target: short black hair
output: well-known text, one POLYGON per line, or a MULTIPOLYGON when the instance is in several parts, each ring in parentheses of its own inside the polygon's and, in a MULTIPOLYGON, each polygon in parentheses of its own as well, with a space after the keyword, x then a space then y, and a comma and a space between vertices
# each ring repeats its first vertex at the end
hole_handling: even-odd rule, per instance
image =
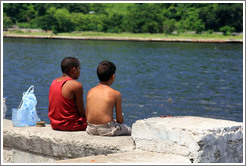
POLYGON ((97 75, 100 81, 108 81, 113 75, 114 73, 115 75, 116 68, 115 64, 109 61, 105 61, 107 60, 100 62, 98 67, 97 68, 97 75))
POLYGON ((73 67, 78 68, 80 65, 80 63, 78 59, 74 57, 65 57, 61 62, 61 69, 63 73, 69 74, 69 72, 73 67))

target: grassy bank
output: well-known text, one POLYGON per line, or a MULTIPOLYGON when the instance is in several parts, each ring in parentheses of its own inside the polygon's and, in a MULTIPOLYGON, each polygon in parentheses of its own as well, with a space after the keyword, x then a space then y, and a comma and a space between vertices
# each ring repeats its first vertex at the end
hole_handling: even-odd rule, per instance
POLYGON ((204 33, 198 34, 189 33, 173 34, 167 34, 169 35, 164 34, 160 34, 140 33, 114 33, 94 32, 80 32, 62 33, 56 34, 48 33, 42 32, 44 33, 35 33, 16 31, 12 31, 14 32, 4 32, 3 34, 9 35, 7 34, 24 35, 38 35, 42 36, 43 35, 62 36, 71 36, 76 37, 74 36, 83 37, 117 37, 140 38, 159 38, 178 39, 203 39, 222 40, 243 40, 243 34, 237 35, 226 35, 213 33, 213 34, 204 33))

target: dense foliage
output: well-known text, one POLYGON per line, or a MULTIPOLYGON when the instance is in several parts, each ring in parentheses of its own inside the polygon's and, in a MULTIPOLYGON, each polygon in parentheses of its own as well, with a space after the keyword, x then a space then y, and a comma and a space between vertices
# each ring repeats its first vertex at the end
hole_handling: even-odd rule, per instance
POLYGON ((169 34, 175 31, 179 32, 190 31, 195 31, 199 33, 203 31, 207 31, 211 32, 216 31, 220 31, 226 34, 233 32, 243 32, 243 3, 135 3, 137 4, 129 3, 3 3, 3 24, 5 29, 16 25, 21 28, 40 28, 46 31, 51 30, 55 33, 63 32, 80 31, 114 32, 153 33, 164 33, 169 34))

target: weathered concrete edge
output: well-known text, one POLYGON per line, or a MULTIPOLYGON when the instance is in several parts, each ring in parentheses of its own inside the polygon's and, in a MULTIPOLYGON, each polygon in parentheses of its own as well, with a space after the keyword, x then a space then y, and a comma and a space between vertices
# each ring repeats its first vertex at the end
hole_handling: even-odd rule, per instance
POLYGON ((3 37, 6 38, 31 38, 36 39, 34 38, 41 39, 58 39, 77 40, 96 40, 115 41, 142 41, 147 42, 145 41, 156 42, 187 42, 206 43, 243 43, 243 40, 236 40, 232 39, 228 40, 207 39, 177 39, 159 38, 142 38, 124 37, 86 37, 80 36, 82 37, 74 36, 61 36, 43 35, 14 35, 4 34, 3 37))
POLYGON ((136 149, 140 149, 148 151, 159 152, 169 154, 173 154, 174 151, 176 155, 186 156, 188 159, 192 159, 196 163, 239 163, 243 162, 243 138, 244 128, 242 122, 238 122, 226 120, 208 118, 198 117, 187 116, 183 117, 172 117, 163 119, 158 117, 139 120, 133 124, 132 129, 132 137, 136 145, 136 149), (143 127, 145 130, 141 130, 143 127))
POLYGON ((41 163, 54 162, 62 160, 71 160, 70 158, 64 157, 54 157, 42 154, 31 152, 21 150, 12 148, 3 147, 3 163, 41 163))
MULTIPOLYGON (((51 129, 50 125, 48 125, 44 128, 30 127, 12 127, 12 121, 4 119, 4 129, 6 129, 4 134, 8 134, 3 136, 7 139, 7 143, 4 139, 4 145, 11 145, 6 147, 18 147, 14 149, 15 157, 19 158, 22 156, 27 156, 24 158, 29 158, 28 161, 31 162, 39 160, 40 161, 46 159, 44 158, 51 159, 50 162, 57 160, 63 160, 69 158, 79 158, 89 156, 102 155, 106 155, 114 153, 118 153, 127 152, 125 158, 130 154, 139 155, 138 153, 134 153, 135 149, 139 149, 137 145, 136 139, 131 140, 129 136, 123 137, 105 137, 91 136, 83 132, 67 132, 55 131, 51 129), (37 160, 33 160, 34 156, 37 160), (46 142, 52 142, 49 144, 46 142), (43 140, 40 142, 41 138, 43 140)), ((203 138, 203 135, 207 133, 210 137, 210 132, 212 132, 212 136, 221 133, 221 131, 217 133, 218 125, 225 128, 229 135, 232 130, 228 130, 230 125, 220 125, 222 121, 220 120, 215 120, 219 123, 216 125, 213 124, 207 127, 208 119, 205 120, 201 128, 194 124, 198 123, 202 125, 202 122, 199 118, 195 117, 198 120, 192 125, 190 125, 191 120, 185 120, 190 117, 175 117, 175 121, 173 118, 165 118, 165 121, 161 121, 158 124, 156 118, 149 118, 148 121, 151 120, 157 124, 162 125, 166 123, 168 130, 173 131, 174 126, 170 126, 170 122, 175 125, 180 129, 189 129, 186 131, 191 132, 188 130, 194 129, 195 135, 200 133, 201 135, 197 137, 196 142, 200 142, 201 138, 203 138), (178 119, 183 121, 177 121, 178 119), (180 126, 181 123, 184 126, 180 126), (203 125, 207 125, 204 128, 203 125)), ((156 134, 152 135, 150 131, 148 132, 145 130, 142 136, 138 137, 145 139, 146 136, 155 142, 154 137, 156 137, 156 134), (149 133, 149 137, 147 133, 149 133)), ((144 126, 140 125, 140 130, 134 130, 136 131, 141 131, 144 126)), ((150 142, 144 143, 151 148, 150 142)), ((163 128, 157 126, 153 123, 155 127, 158 127, 155 129, 163 128)), ((159 152, 165 153, 165 148, 159 152)), ((136 122, 147 121, 145 120, 140 120, 136 122)), ((145 149, 148 151, 154 151, 149 149, 145 149)), ((172 141, 177 141, 175 136, 175 139, 172 141)), ((151 130, 152 132, 156 132, 152 129, 151 130)), ((183 138, 184 134, 183 133, 181 137, 183 138)), ((103 159, 108 161, 108 158, 103 159)), ((236 123, 236 127, 238 124, 242 123, 236 123)), ((179 156, 183 158, 186 156, 179 156)), ((130 136, 134 138, 134 135, 130 136)), ((165 135, 159 135, 162 137, 165 135)), ((207 152, 211 152, 209 149, 207 152)), ((153 124, 152 123, 148 122, 149 124, 153 124)), ((234 130, 235 127, 231 128, 234 130)), ((153 147, 156 148, 155 144, 153 147)), ((120 154, 117 156, 121 156, 120 154)))
POLYGON ((185 157, 179 155, 175 155, 162 153, 146 151, 145 151, 137 149, 130 152, 126 152, 110 154, 106 156, 106 155, 89 156, 80 158, 71 159, 55 161, 53 162, 57 163, 134 163, 132 164, 139 163, 143 163, 152 165, 154 163, 162 163, 160 164, 169 163, 176 163, 178 164, 183 163, 190 164, 191 162, 190 160, 185 157))
POLYGON ((33 126, 23 127, 12 127, 12 120, 3 119, 3 147, 12 149, 19 150, 18 153, 22 151, 25 155, 34 153, 34 154, 47 157, 48 158, 58 158, 60 159, 75 158, 96 155, 105 155, 113 153, 132 151, 135 147, 132 139, 130 136, 110 137, 94 136, 88 135, 85 131, 71 132, 57 131, 53 130, 49 124, 46 125, 46 127, 37 127, 33 126))

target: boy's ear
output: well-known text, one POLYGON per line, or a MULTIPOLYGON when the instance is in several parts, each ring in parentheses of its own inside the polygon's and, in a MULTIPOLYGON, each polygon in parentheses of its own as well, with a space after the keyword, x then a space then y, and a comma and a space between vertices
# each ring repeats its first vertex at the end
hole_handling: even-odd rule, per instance
POLYGON ((112 77, 113 81, 115 78, 115 74, 113 74, 112 77))
POLYGON ((72 69, 72 72, 75 72, 76 68, 74 66, 72 69))

